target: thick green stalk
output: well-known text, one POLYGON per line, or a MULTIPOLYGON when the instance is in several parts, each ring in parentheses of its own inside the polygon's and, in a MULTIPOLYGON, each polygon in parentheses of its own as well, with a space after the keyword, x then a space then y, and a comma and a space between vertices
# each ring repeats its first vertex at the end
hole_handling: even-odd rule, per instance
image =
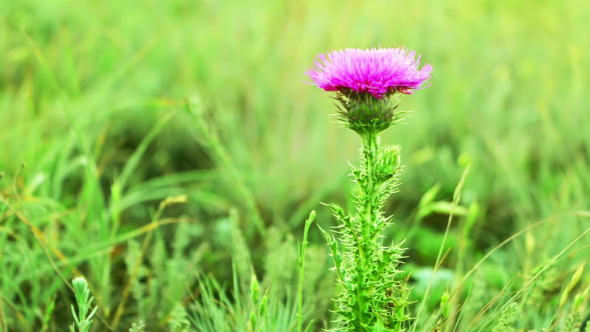
MULTIPOLYGON (((359 190, 356 196, 356 212, 351 215, 346 215, 343 210, 336 205, 331 205, 335 216, 342 222, 341 234, 342 254, 339 248, 332 248, 334 257, 345 257, 344 265, 338 265, 339 261, 335 260, 338 270, 344 272, 338 276, 344 288, 338 300, 342 326, 345 331, 367 331, 378 327, 383 331, 398 331, 408 318, 405 314, 405 306, 407 302, 407 292, 402 281, 396 281, 396 276, 400 272, 397 267, 404 251, 397 246, 386 248, 382 245, 382 231, 390 224, 382 214, 382 206, 386 198, 395 191, 399 169, 399 147, 383 147, 379 145, 378 131, 367 131, 360 133, 362 143, 359 166, 353 169, 353 174, 359 186, 359 190)), ((329 244, 334 242, 328 238, 329 244)))
POLYGON ((369 238, 374 224, 379 221, 375 218, 378 213, 380 206, 375 206, 375 197, 378 190, 377 185, 378 181, 375 177, 375 173, 376 157, 378 149, 378 133, 368 133, 362 136, 362 151, 361 162, 364 166, 364 172, 362 181, 359 181, 361 196, 363 199, 359 221, 361 221, 363 238, 369 238))
POLYGON ((377 253, 376 240, 372 235, 374 226, 379 223, 379 207, 375 198, 378 193, 379 180, 374 176, 377 163, 378 145, 378 133, 372 132, 361 135, 362 141, 360 168, 354 173, 360 189, 357 199, 357 215, 353 219, 355 224, 348 224, 349 231, 353 239, 352 244, 355 248, 351 263, 355 266, 354 277, 354 291, 351 295, 354 299, 354 305, 350 307, 353 319, 351 328, 358 331, 363 331, 365 326, 369 326, 375 323, 374 316, 371 312, 374 304, 371 298, 374 290, 372 277, 369 272, 373 270, 371 266, 377 253))
POLYGON ((361 328, 365 324, 370 324, 371 317, 363 317, 367 315, 364 301, 367 296, 366 291, 367 287, 365 279, 365 273, 371 268, 367 266, 372 261, 373 249, 366 239, 370 239, 371 228, 373 223, 373 211, 377 208, 373 204, 373 197, 375 193, 375 180, 373 177, 374 169, 376 162, 375 160, 377 147, 377 133, 368 133, 362 136, 361 160, 362 170, 360 179, 357 180, 360 187, 360 192, 359 197, 361 206, 358 215, 357 222, 360 223, 361 236, 357 243, 358 247, 357 268, 357 295, 359 324, 361 328))

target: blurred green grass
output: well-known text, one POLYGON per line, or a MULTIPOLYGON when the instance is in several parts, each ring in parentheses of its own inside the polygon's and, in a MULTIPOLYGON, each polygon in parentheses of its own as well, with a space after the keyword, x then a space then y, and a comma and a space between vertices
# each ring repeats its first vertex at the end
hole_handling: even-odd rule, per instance
MULTIPOLYGON (((414 247, 420 243, 436 244, 446 225, 446 213, 434 210, 422 219, 420 232, 409 234, 424 193, 440 184, 436 200, 450 200, 467 162, 471 170, 463 191, 461 206, 479 206, 469 236, 472 243, 467 267, 495 244, 538 219, 587 208, 590 195, 590 120, 585 91, 590 82, 588 23, 584 15, 590 8, 588 1, 412 1, 187 1, 47 1, 21 0, 0 2, 0 168, 2 193, 65 254, 64 273, 70 275, 75 267, 86 273, 101 298, 105 318, 113 313, 128 271, 115 251, 127 252, 127 240, 152 219, 160 200, 172 195, 188 194, 188 204, 165 211, 165 216, 189 220, 194 229, 187 253, 206 243, 209 249, 196 266, 225 280, 231 278, 230 260, 237 250, 230 240, 233 226, 240 225, 253 266, 272 281, 292 282, 295 274, 277 273, 272 264, 291 252, 309 210, 317 208, 319 225, 328 226, 333 220, 319 202, 350 200, 347 161, 355 162, 358 146, 356 135, 334 124, 328 115, 336 111, 328 95, 306 83, 305 73, 318 53, 349 47, 409 47, 434 67, 432 86, 402 99, 401 110, 412 111, 405 124, 389 130, 383 139, 403 146, 404 170, 401 191, 390 203, 397 224, 390 234, 399 239, 407 237, 416 265, 431 265, 439 245, 431 249, 414 247), (203 126, 196 125, 194 116, 184 111, 188 103, 203 126)), ((30 310, 62 288, 28 231, 6 208, 0 212, 4 298, 23 311, 29 324, 40 324, 39 313, 30 310), (34 266, 21 271, 10 264, 28 257, 34 266), (20 244, 18 255, 7 250, 20 244), (5 280, 20 273, 21 277, 9 283, 5 280), (11 298, 20 289, 18 302, 11 298)), ((572 241, 585 227, 573 216, 542 227, 534 236, 536 255, 526 255, 524 239, 503 251, 508 276, 541 264, 572 241)), ((172 242, 176 227, 159 227, 161 245, 172 242)), ((317 264, 324 264, 321 238, 316 232, 309 237, 317 246, 317 264)), ((325 310, 330 294, 318 305, 325 310)))

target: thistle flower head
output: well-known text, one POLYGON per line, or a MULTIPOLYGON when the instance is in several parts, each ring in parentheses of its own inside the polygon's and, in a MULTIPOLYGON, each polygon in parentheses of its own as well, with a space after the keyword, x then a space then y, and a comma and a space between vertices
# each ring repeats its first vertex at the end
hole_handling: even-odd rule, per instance
POLYGON ((351 92, 362 93, 370 93, 374 98, 381 99, 396 92, 411 94, 413 90, 422 88, 422 85, 431 77, 432 65, 426 64, 419 69, 420 56, 416 57, 415 51, 410 51, 404 48, 376 48, 364 50, 358 49, 347 49, 318 55, 312 68, 305 73, 311 78, 313 84, 326 91, 336 91, 346 94, 351 92))
POLYGON ((397 106, 392 102, 390 97, 396 93, 412 94, 413 90, 422 88, 424 83, 429 80, 433 67, 427 63, 418 70, 420 58, 415 53, 404 48, 396 48, 376 49, 349 49, 331 52, 326 55, 320 54, 316 59, 313 67, 309 69, 306 73, 315 85, 324 90, 337 92, 336 98, 342 106, 340 117, 346 126, 361 134, 380 132, 386 129, 398 119, 398 115, 393 113, 397 106))

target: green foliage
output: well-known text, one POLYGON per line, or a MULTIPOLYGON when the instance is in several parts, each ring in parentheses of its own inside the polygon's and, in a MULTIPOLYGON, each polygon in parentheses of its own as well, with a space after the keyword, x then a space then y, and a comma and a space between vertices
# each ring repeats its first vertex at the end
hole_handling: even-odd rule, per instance
POLYGON ((168 324, 170 332, 185 332, 189 331, 190 322, 188 318, 188 315, 183 306, 177 304, 170 314, 171 318, 168 324))
POLYGON ((130 329, 129 328, 129 332, 145 332, 145 324, 142 323, 144 322, 139 322, 141 323, 132 323, 132 325, 130 329))
POLYGON ((500 316, 496 324, 492 330, 492 332, 502 332, 515 331, 512 327, 513 322, 517 319, 517 316, 519 312, 519 307, 517 303, 510 303, 506 305, 501 311, 500 316))
POLYGON ((91 297, 88 285, 85 279, 81 277, 77 277, 72 281, 72 285, 78 308, 78 313, 76 313, 74 306, 71 306, 71 311, 75 322, 70 327, 70 332, 89 332, 92 325, 93 317, 98 309, 98 307, 92 308, 93 297, 91 297))
POLYGON ((575 312, 569 316, 565 322, 564 327, 564 331, 567 332, 575 332, 582 331, 580 326, 581 322, 581 317, 579 313, 580 312, 575 312))
POLYGON ((215 331, 223 332, 238 331, 288 331, 296 327, 298 314, 296 302, 290 297, 284 305, 277 297, 268 297, 268 293, 261 289, 256 277, 253 273, 249 286, 249 290, 241 289, 238 274, 234 274, 233 299, 227 296, 225 290, 211 277, 201 277, 199 285, 200 297, 194 300, 190 317, 192 328, 202 332, 215 331))
MULTIPOLYGON (((0 2, 0 48, 3 64, 0 74, 0 331, 62 331, 72 323, 72 293, 66 286, 76 275, 86 276, 98 309, 92 325, 95 330, 108 330, 120 306, 122 314, 115 330, 127 330, 133 322, 145 321, 145 331, 168 330, 171 314, 179 304, 192 318, 191 293, 197 298, 200 287, 194 272, 212 275, 233 304, 231 263, 236 253, 251 259, 240 268, 240 293, 248 293, 252 268, 256 270, 261 291, 284 314, 283 305, 294 302, 298 284, 297 239, 301 239, 308 211, 317 210, 316 224, 328 230, 332 217, 317 202, 336 202, 343 207, 352 206, 342 188, 349 185, 347 160, 354 160, 358 145, 355 135, 325 121, 332 101, 300 81, 318 52, 348 47, 405 46, 420 51, 435 68, 430 88, 403 100, 403 110, 410 112, 408 124, 382 134, 383 141, 394 141, 404 147, 403 194, 383 208, 387 215, 395 208, 395 227, 384 233, 396 243, 405 238, 408 284, 416 289, 429 281, 419 271, 434 274, 428 309, 417 315, 421 301, 409 307, 417 331, 427 331, 439 322, 442 329, 464 331, 492 329, 498 316, 497 306, 530 282, 521 294, 518 329, 560 329, 574 310, 588 316, 588 277, 585 271, 571 291, 566 287, 588 256, 587 234, 550 265, 550 261, 587 229, 590 190, 587 88, 590 84, 590 62, 585 59, 590 1, 494 1, 241 1, 138 0, 134 1, 17 0, 0 2), (453 193, 466 161, 472 166, 443 251, 441 268, 434 268, 436 249, 441 241, 453 193), (186 194, 187 203, 168 206, 157 222, 153 217, 161 200, 186 194), (448 320, 437 320, 441 297, 448 290, 448 320), (438 188, 426 205, 418 206, 425 193, 438 188), (525 232, 499 247, 500 242, 527 228, 525 232), (150 229, 154 231, 144 250, 144 241, 150 229), (243 230, 241 243, 235 229, 243 230), (418 244, 429 245, 423 254, 418 244)), ((313 317, 312 331, 331 327, 330 299, 336 292, 322 235, 309 229, 303 294, 304 328, 313 317)))

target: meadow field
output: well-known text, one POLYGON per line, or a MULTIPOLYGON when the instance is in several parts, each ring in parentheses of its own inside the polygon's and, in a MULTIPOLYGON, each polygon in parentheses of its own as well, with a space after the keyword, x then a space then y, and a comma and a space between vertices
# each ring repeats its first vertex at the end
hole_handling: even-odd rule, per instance
POLYGON ((590 306, 590 172, 590 20, 590 2, 581 0, 449 1, 168 0, 104 1, 40 0, 0 0, 0 331, 67 331, 74 321, 72 310, 79 311, 71 280, 84 276, 97 310, 89 331, 291 331, 336 329, 332 300, 338 289, 328 246, 320 230, 336 226, 331 210, 322 203, 334 202, 351 209, 355 184, 351 181, 349 164, 357 163, 360 142, 354 133, 333 121, 334 99, 310 83, 306 73, 318 54, 345 48, 404 47, 415 50, 434 68, 429 87, 401 99, 399 110, 409 112, 403 124, 387 130, 381 140, 402 146, 401 188, 385 205, 395 224, 384 235, 408 248, 402 269, 411 289, 411 324, 406 331, 580 331, 590 306), (305 222, 313 210, 315 214, 302 252, 305 222))

